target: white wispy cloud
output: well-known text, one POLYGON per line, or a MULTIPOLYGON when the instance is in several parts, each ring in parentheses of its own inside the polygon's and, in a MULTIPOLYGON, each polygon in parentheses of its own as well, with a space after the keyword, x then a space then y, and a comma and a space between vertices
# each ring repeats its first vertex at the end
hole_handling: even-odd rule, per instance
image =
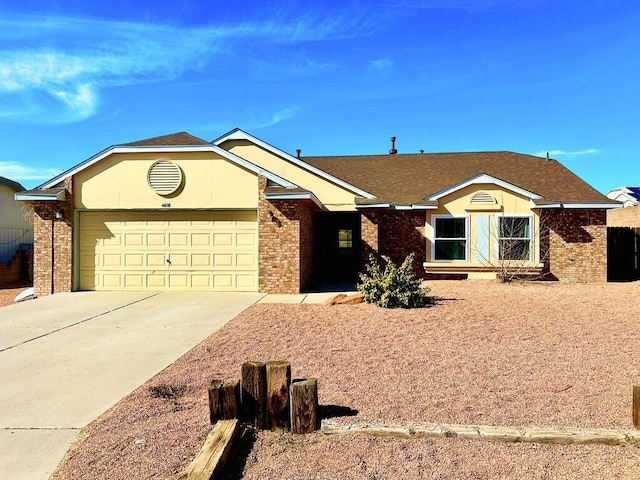
POLYGON ((538 152, 534 155, 539 156, 546 156, 548 152, 549 156, 575 156, 590 155, 600 153, 600 150, 593 148, 589 148, 587 149, 570 151, 558 149, 538 152))
POLYGON ((369 61, 369 65, 372 69, 379 70, 386 70, 393 67, 395 62, 391 59, 387 58, 380 58, 382 59, 377 59, 369 61))
POLYGON ((0 176, 2 176, 18 182, 46 180, 55 176, 62 172, 59 170, 48 168, 36 168, 28 166, 15 162, 0 161, 0 176))
POLYGON ((203 137, 209 139, 208 135, 212 132, 218 134, 222 131, 228 131, 237 126, 241 125, 243 129, 254 131, 272 126, 288 120, 295 117, 301 109, 297 105, 283 108, 272 113, 258 112, 249 112, 239 115, 235 124, 225 123, 208 123, 189 126, 188 129, 193 131, 204 132, 203 137))
MULTIPOLYGON (((0 117, 39 123, 64 123, 82 120, 94 114, 99 106, 100 94, 103 88, 175 79, 188 70, 197 69, 206 64, 223 49, 227 53, 232 46, 246 41, 285 44, 316 41, 328 38, 343 38, 367 30, 355 28, 361 20, 345 21, 345 17, 318 19, 311 16, 204 26, 193 28, 175 25, 111 21, 87 18, 57 17, 44 18, 20 15, 3 15, 0 20, 0 117)), ((304 72, 322 69, 327 67, 313 62, 304 66, 304 72)))

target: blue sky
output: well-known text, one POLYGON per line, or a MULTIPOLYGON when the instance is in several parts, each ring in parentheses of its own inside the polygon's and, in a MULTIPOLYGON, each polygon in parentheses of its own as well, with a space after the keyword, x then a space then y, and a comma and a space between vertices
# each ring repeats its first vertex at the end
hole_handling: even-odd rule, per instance
POLYGON ((612 0, 398 0, 355 2, 184 1, 91 2, 71 0, 0 0, 0 174, 31 188, 111 145, 184 130, 210 141, 237 126, 292 154, 299 147, 304 155, 387 153, 391 136, 397 136, 398 152, 428 152, 506 150, 542 155, 548 152, 603 193, 619 185, 640 185, 640 2, 612 0))

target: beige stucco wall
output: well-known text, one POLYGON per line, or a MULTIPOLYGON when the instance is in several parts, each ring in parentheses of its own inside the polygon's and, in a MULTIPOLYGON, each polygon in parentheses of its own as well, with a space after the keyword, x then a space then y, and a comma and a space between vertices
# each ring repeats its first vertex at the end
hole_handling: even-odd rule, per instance
POLYGON ((322 178, 301 168, 294 164, 248 141, 242 140, 230 140, 223 143, 221 147, 255 164, 268 171, 286 179, 302 188, 313 192, 316 196, 328 210, 355 210, 354 194, 343 188, 333 184, 322 178))
MULTIPOLYGON (((426 261, 425 266, 428 270, 441 269, 450 267, 464 269, 470 267, 474 267, 480 270, 495 266, 497 259, 497 242, 498 238, 497 217, 507 215, 520 215, 533 217, 534 256, 532 265, 538 264, 540 258, 539 247, 536 237, 539 227, 539 217, 530 207, 530 200, 526 197, 492 184, 475 184, 463 188, 439 199, 439 209, 427 211, 427 226, 425 230, 426 244, 426 261), (467 218, 469 231, 467 261, 436 261, 432 259, 432 247, 435 235, 434 228, 434 216, 447 215, 462 216, 467 218), (488 232, 488 249, 483 248, 481 253, 478 226, 480 217, 488 218, 488 225, 489 231, 484 233, 485 238, 488 232), (496 204, 471 204, 471 198, 478 192, 488 193, 496 200, 496 204)), ((496 275, 491 272, 485 272, 487 277, 496 275)))
POLYGON ((148 153, 121 153, 113 154, 94 165, 76 174, 74 178, 75 200, 75 208, 90 209, 162 209, 164 204, 170 204, 172 209, 193 208, 224 208, 233 209, 258 208, 258 175, 247 170, 212 152, 172 153, 148 153), (177 192, 169 196, 160 196, 147 183, 147 172, 154 162, 162 159, 170 160, 181 168, 183 176, 183 185, 177 192))
POLYGON ((0 185, 0 228, 32 229, 34 224, 29 220, 31 215, 25 215, 23 203, 15 200, 15 195, 16 191, 12 188, 6 185, 0 185))

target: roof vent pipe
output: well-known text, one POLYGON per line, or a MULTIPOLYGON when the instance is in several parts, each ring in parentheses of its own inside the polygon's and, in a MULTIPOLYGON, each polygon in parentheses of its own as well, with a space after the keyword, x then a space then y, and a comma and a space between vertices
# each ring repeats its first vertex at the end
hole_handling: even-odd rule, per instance
POLYGON ((546 152, 546 156, 547 160, 550 160, 550 156, 549 152, 546 152))
POLYGON ((394 136, 392 137, 391 138, 391 149, 389 150, 389 154, 397 154, 397 148, 396 150, 395 145, 396 137, 394 136))
POLYGON ((301 149, 296 149, 296 154, 298 159, 302 158, 301 157, 301 149))

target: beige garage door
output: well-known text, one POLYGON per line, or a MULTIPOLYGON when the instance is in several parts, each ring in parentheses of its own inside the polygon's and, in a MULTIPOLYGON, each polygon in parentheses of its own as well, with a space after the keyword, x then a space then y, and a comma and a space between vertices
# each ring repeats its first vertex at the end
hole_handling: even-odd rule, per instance
POLYGON ((79 212, 79 286, 81 290, 196 290, 219 291, 257 291, 258 264, 257 260, 258 246, 257 216, 255 211, 229 211, 213 212, 198 211, 194 212, 79 212))

